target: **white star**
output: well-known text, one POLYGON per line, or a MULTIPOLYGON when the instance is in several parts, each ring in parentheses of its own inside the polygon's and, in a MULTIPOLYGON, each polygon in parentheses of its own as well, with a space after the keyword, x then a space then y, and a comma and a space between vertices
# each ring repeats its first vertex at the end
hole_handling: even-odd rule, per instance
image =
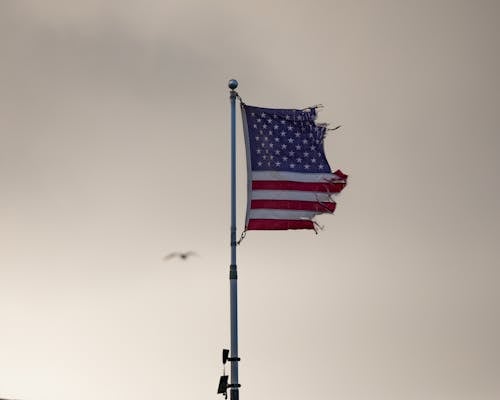
POLYGON ((309 163, 308 165, 307 163, 304 167, 305 169, 309 169, 310 167, 309 163))
POLYGON ((288 159, 288 157, 284 156, 282 158, 283 161, 287 161, 288 159))
POLYGON ((278 167, 281 165, 281 162, 277 161, 276 163, 275 161, 275 166, 278 167))
POLYGON ((319 169, 323 169, 324 167, 323 163, 322 165, 321 163, 319 166, 319 169))
POLYGON ((294 139, 293 138, 289 138, 288 141, 289 143, 293 143, 294 141, 294 139))
POLYGON ((300 157, 296 159, 297 163, 301 163, 302 161, 302 157, 301 159, 300 157))
POLYGON ((292 157, 295 153, 294 151, 290 151, 288 154, 290 154, 288 155, 292 157))
POLYGON ((282 149, 286 149, 287 147, 287 145, 286 144, 282 144, 281 147, 282 149))
POLYGON ((292 126, 288 126, 288 130, 291 131, 293 130, 293 127, 292 126))
POLYGON ((308 143, 307 139, 305 139, 302 141, 304 145, 308 144, 308 143))
POLYGON ((295 135, 297 138, 300 137, 301 133, 300 135, 300 132, 296 132, 295 135))
POLYGON ((291 169, 295 168, 295 164, 291 163, 293 164, 290 164, 290 168, 293 168, 291 169))
POLYGON ((262 113, 261 116, 263 118, 267 115, 264 113, 262 113))
POLYGON ((307 152, 305 152, 303 153, 304 157, 308 157, 309 155, 309 153, 307 152))
POLYGON ((279 134, 282 136, 286 136, 286 132, 283 131, 279 134))
POLYGON ((301 146, 299 145, 297 145, 295 146, 297 150, 300 150, 301 148, 301 146))
POLYGON ((280 127, 279 126, 275 124, 273 128, 276 130, 280 127))
POLYGON ((263 163, 260 161, 256 164, 258 164, 258 166, 262 166, 263 163))
POLYGON ((261 149, 257 149, 256 152, 258 154, 260 154, 262 150, 261 149))
POLYGON ((312 158, 311 161, 312 163, 316 163, 316 158, 312 158))

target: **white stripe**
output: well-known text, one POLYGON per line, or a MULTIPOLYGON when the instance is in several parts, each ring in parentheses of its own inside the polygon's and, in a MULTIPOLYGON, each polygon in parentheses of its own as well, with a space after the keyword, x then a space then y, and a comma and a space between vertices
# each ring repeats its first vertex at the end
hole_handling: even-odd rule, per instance
POLYGON ((287 200, 304 201, 325 202, 331 202, 333 196, 327 193, 319 192, 293 191, 279 190, 252 190, 251 195, 251 200, 287 200))
POLYGON ((333 179, 340 179, 338 176, 332 173, 304 173, 296 172, 274 171, 252 171, 252 181, 283 181, 306 182, 324 182, 333 179))
POLYGON ((262 209, 255 209, 249 211, 248 216, 249 219, 268 219, 301 220, 305 219, 310 220, 316 215, 320 214, 323 212, 308 211, 296 210, 262 209))

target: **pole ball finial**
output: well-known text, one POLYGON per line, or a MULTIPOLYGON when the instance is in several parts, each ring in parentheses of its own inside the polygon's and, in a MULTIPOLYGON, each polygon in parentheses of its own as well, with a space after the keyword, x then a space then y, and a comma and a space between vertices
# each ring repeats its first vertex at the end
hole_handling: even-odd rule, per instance
POLYGON ((236 89, 238 85, 238 84, 237 80, 233 79, 231 79, 230 81, 229 79, 228 87, 232 90, 236 89))

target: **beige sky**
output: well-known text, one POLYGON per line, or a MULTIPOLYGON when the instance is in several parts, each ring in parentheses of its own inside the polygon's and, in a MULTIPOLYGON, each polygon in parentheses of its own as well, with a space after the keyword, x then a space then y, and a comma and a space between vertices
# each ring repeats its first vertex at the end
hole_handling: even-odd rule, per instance
MULTIPOLYGON (((326 152, 331 164, 350 175, 350 184, 342 194, 335 216, 322 216, 323 232, 250 232, 238 250, 240 334, 242 399, 445 400, 497 400, 500 396, 500 317, 499 268, 500 185, 499 174, 500 39, 498 2, 492 1, 241 1, 4 1, 0 2, 0 298, 0 396, 28 400, 132 399, 141 398, 214 399, 221 368, 220 351, 229 345, 229 109, 227 79, 239 79, 239 93, 248 104, 280 108, 325 104, 319 119, 343 125, 342 131, 327 138, 326 152), (187 262, 161 262, 166 252, 192 249, 201 255, 187 262)), ((243 140, 238 141, 238 231, 242 228, 246 196, 243 140)))

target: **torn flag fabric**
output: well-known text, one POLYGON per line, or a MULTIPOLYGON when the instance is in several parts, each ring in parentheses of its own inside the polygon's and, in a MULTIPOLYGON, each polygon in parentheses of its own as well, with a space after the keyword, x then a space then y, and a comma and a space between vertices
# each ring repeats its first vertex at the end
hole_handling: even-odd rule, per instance
POLYGON ((327 130, 327 125, 315 123, 317 112, 315 107, 302 110, 292 109, 272 109, 249 106, 241 103, 246 146, 248 175, 248 197, 245 230, 268 230, 315 229, 314 217, 319 214, 333 213, 336 207, 335 196, 339 194, 346 185, 347 176, 339 170, 332 172, 325 155, 323 143, 327 130))

